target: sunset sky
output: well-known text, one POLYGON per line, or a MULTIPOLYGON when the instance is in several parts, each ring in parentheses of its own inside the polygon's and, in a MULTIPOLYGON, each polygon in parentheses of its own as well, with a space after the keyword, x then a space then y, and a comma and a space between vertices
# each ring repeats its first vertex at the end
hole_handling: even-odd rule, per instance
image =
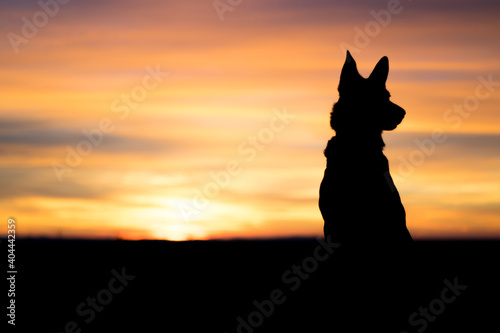
POLYGON ((407 226, 415 239, 500 237, 500 1, 444 1, 418 0, 386 1, 266 0, 220 1, 147 1, 45 0, 45 10, 35 0, 25 1, 0 1, 0 141, 1 217, 16 217, 18 237, 67 237, 178 240, 305 236, 322 236, 323 221, 318 208, 318 191, 326 163, 322 150, 334 133, 329 126, 329 113, 338 96, 337 87, 347 47, 366 78, 382 56, 388 56, 391 65, 387 85, 392 101, 406 109, 407 116, 395 132, 384 133, 385 153, 407 214, 407 226))

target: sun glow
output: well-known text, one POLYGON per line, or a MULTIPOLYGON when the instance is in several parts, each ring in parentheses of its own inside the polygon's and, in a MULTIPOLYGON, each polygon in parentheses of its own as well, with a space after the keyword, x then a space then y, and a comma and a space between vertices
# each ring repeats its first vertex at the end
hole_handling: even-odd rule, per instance
POLYGON ((200 240, 207 239, 207 235, 205 231, 199 225, 182 223, 183 224, 175 223, 166 223, 162 225, 156 224, 152 233, 153 238, 157 239, 161 239, 173 241, 200 240))

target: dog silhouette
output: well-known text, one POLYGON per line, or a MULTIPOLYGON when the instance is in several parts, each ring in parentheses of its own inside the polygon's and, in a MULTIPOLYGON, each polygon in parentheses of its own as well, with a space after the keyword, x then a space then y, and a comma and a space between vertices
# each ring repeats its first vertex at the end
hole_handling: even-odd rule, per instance
POLYGON ((383 247, 397 251, 396 245, 407 244, 413 240, 406 226, 405 210, 389 172, 388 160, 383 153, 384 143, 381 132, 393 130, 400 124, 405 115, 405 110, 390 101, 390 94, 386 88, 389 66, 388 57, 381 58, 368 78, 363 78, 358 72, 356 62, 347 50, 346 60, 342 69, 338 88, 339 98, 331 111, 330 125, 336 133, 327 144, 324 154, 327 159, 327 166, 320 186, 319 207, 324 220, 324 233, 326 238, 330 237, 333 241, 358 250, 379 248, 383 247))
POLYGON ((389 66, 388 57, 381 58, 368 78, 363 78, 359 73, 355 62, 348 50, 338 86, 339 98, 331 113, 330 123, 335 135, 329 141, 324 152, 327 162, 319 193, 319 207, 324 220, 324 234, 327 241, 340 243, 336 256, 318 286, 318 297, 329 300, 328 305, 320 307, 316 318, 322 325, 338 332, 357 332, 372 331, 377 327, 386 332, 400 332, 404 325, 412 300, 412 282, 413 271, 409 267, 413 261, 411 251, 412 238, 407 229, 405 211, 398 192, 390 175, 388 161, 383 153, 384 143, 381 132, 393 130, 400 124, 405 115, 405 110, 390 101, 390 94, 386 88, 389 66))

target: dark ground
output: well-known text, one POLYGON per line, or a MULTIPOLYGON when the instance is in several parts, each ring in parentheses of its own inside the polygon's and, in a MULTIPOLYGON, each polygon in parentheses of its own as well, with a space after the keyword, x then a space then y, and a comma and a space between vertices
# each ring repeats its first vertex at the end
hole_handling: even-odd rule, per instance
MULTIPOLYGON (((382 268, 356 269, 350 271, 336 262, 337 249, 325 262, 313 258, 319 242, 314 239, 277 241, 179 242, 153 241, 104 241, 16 240, 16 262, 18 271, 16 283, 16 332, 184 332, 359 332, 500 332, 500 276, 499 267, 500 241, 443 241, 415 242, 413 257, 407 257, 408 271, 397 268, 390 272, 391 282, 387 279, 382 268), (460 286, 454 293, 446 288, 445 279, 460 286), (418 309, 433 307, 435 316, 430 309, 426 318, 418 309), (126 275, 122 284, 114 275, 126 275), (93 298, 97 299, 94 310, 91 304, 93 298), (407 320, 415 311, 412 324, 407 320), (293 272, 293 264, 301 268, 293 272)), ((321 247, 315 253, 323 259, 328 253, 321 247)))

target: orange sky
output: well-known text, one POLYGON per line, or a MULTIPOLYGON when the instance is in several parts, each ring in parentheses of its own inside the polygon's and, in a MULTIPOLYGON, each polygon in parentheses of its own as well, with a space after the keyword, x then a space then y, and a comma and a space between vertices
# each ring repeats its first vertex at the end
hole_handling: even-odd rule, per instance
POLYGON ((244 1, 219 16, 211 1, 78 1, 55 5, 48 0, 51 17, 34 1, 3 1, 0 5, 0 89, 1 215, 6 220, 12 216, 18 220, 18 236, 155 238, 172 240, 256 237, 321 236, 323 222, 317 206, 318 190, 326 163, 321 151, 334 133, 329 126, 329 111, 339 95, 336 90, 347 44, 356 59, 360 73, 367 77, 375 64, 385 54, 391 61, 387 85, 393 100, 408 112, 404 122, 393 132, 383 134, 392 174, 407 212, 407 225, 414 238, 500 237, 500 41, 498 37, 500 6, 496 1, 413 1, 403 1, 396 7, 392 1, 244 1), (431 134, 438 129, 447 137, 437 141, 431 134), (68 150, 81 153, 68 160, 68 150), (34 31, 24 25, 38 23, 34 31))

